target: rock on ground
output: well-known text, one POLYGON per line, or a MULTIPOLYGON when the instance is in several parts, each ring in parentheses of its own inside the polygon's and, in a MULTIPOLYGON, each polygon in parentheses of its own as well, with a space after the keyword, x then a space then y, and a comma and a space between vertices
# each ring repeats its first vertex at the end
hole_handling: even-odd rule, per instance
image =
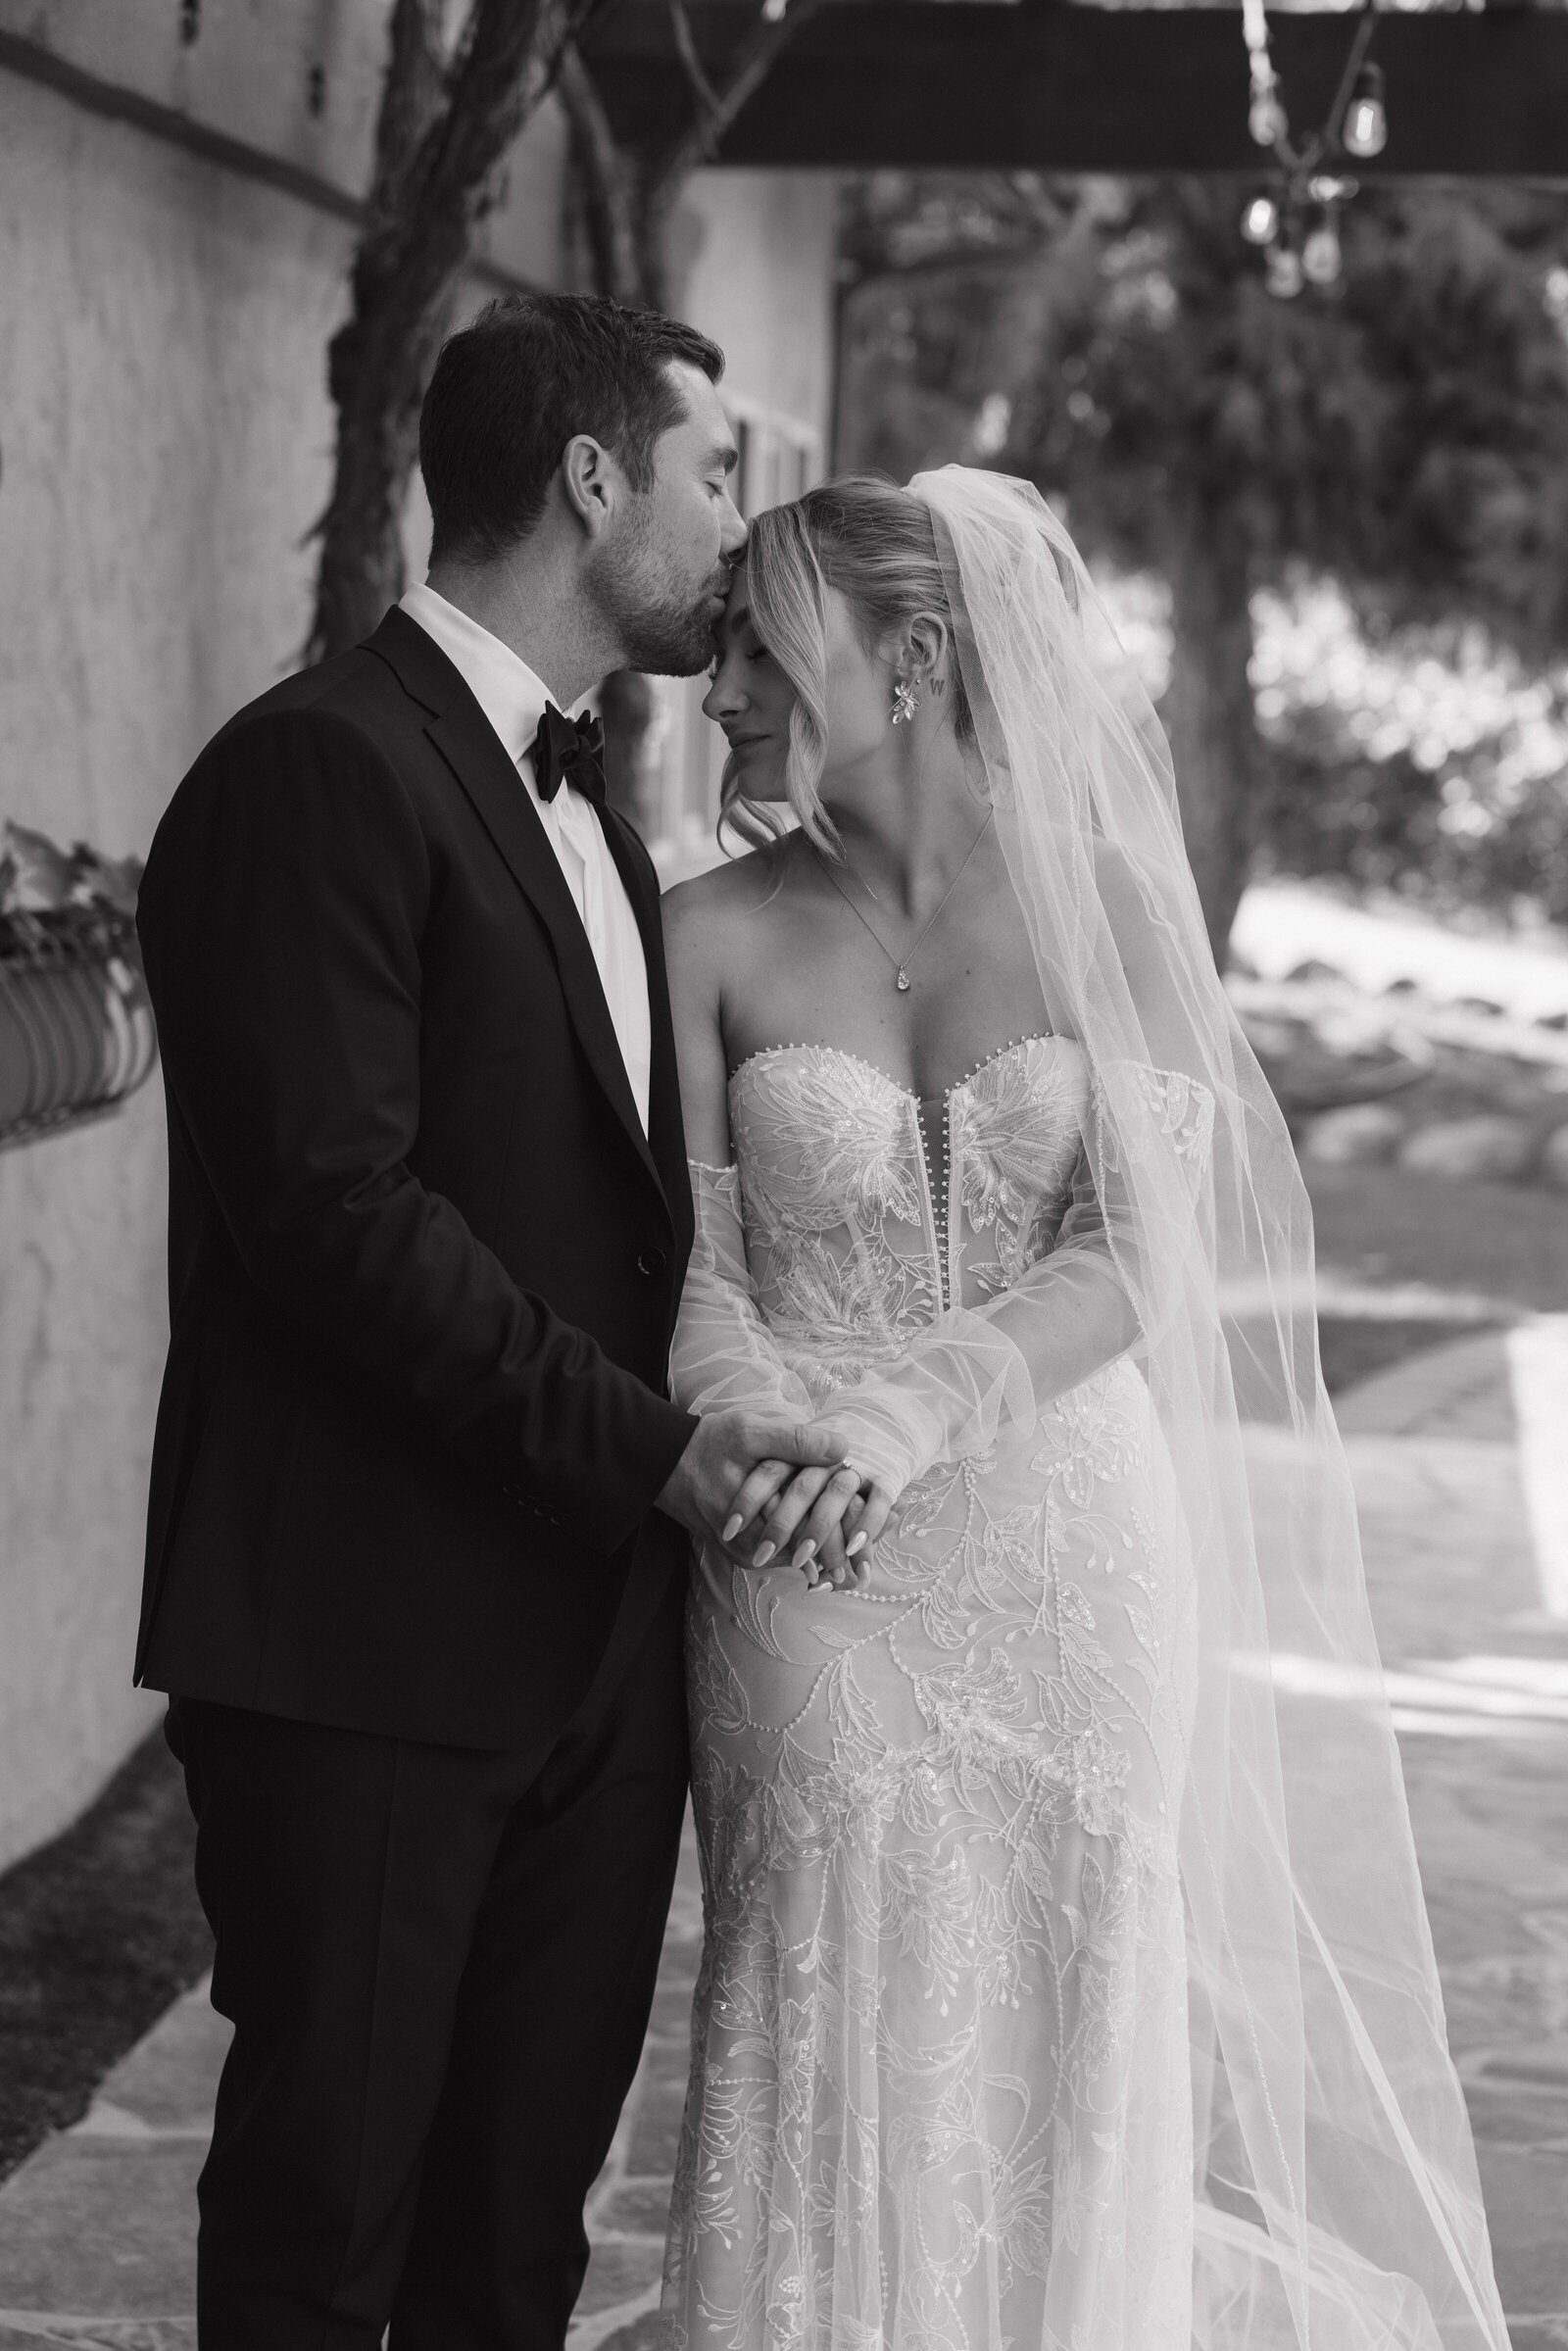
POLYGON ((1533 1136, 1526 1120, 1495 1114, 1442 1122, 1427 1126, 1409 1137, 1398 1152, 1399 1164, 1408 1171, 1435 1174, 1460 1181, 1515 1177, 1523 1171, 1533 1152, 1533 1136))
POLYGON ((1400 1113, 1386 1104, 1373 1102, 1349 1105, 1322 1112, 1308 1123, 1302 1137, 1302 1157, 1326 1164, 1348 1164, 1389 1159, 1404 1140, 1406 1125, 1400 1113))
POLYGON ((1559 1189, 1568 1192, 1568 1123, 1555 1129, 1546 1139, 1542 1154, 1540 1171, 1543 1179, 1559 1189))

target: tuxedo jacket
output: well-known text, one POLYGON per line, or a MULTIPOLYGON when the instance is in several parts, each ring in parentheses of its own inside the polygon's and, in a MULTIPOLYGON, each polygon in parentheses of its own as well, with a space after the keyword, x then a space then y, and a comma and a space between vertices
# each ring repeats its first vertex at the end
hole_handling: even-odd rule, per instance
POLYGON ((416 623, 394 609, 366 645, 279 685, 231 720, 182 781, 155 836, 137 917, 162 1050, 169 1118, 171 1343, 154 1450, 137 1678, 160 1690, 323 1724, 468 1747, 548 1746, 585 1692, 622 1601, 652 1607, 686 1556, 686 1536, 652 1505, 696 1424, 669 1402, 665 1370, 693 1228, 654 867, 636 834, 611 809, 602 821, 643 935, 653 1022, 650 1119, 644 1136, 587 935, 528 794, 464 679, 416 623))

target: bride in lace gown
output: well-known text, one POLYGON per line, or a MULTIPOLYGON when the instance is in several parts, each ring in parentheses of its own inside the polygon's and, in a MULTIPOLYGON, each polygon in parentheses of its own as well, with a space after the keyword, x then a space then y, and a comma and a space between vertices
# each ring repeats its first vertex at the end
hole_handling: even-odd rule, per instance
MULTIPOLYGON (((838 484, 760 519, 731 598, 708 709, 730 738, 727 808, 758 847, 665 902, 698 1232, 671 1371, 678 1400, 701 1412, 745 1402, 830 1424, 850 1460, 843 1473, 761 1471, 697 1565, 688 1626, 695 1786, 708 1929, 662 2301, 664 2340, 681 2351, 1187 2351, 1187 2346, 1502 2347, 1467 2132, 1446 2056, 1402 1812, 1368 1796, 1388 1886, 1381 1940, 1407 1996, 1353 2024, 1344 1966, 1314 1976, 1312 1802, 1291 1799, 1256 1597, 1258 1515, 1248 1500, 1232 1365, 1260 1353, 1257 1311, 1220 1362, 1219 1285, 1269 1269, 1253 1230, 1273 1204, 1250 1180, 1253 1263, 1223 1264, 1237 1137, 1266 1114, 1201 946, 1147 715, 1123 672, 1098 706, 1086 684, 1090 590, 1067 541, 1031 491, 955 469, 901 491, 838 484), (801 824, 775 841, 765 817, 787 796, 801 824), (1130 824, 1119 795, 1140 791, 1163 812, 1130 824), (1423 2090, 1417 2144, 1398 2099, 1423 2090)), ((1273 1410, 1278 1494, 1323 1478, 1300 1406, 1290 1302, 1264 1311, 1282 1368, 1273 1410)), ((1311 1725, 1325 1802, 1361 1780, 1360 1728, 1311 1725)), ((1275 1604, 1324 1577, 1289 1530, 1275 1604)), ((1335 1639, 1353 1647, 1365 1625, 1358 1565, 1335 1639)))

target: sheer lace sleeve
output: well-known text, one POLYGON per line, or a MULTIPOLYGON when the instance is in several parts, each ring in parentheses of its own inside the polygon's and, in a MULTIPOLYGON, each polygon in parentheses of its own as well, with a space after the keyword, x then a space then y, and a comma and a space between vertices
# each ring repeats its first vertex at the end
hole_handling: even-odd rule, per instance
POLYGON ((747 1258, 739 1173, 734 1167, 719 1169, 689 1161, 696 1230, 671 1354, 671 1394, 686 1410, 706 1414, 728 1407, 776 1408, 785 1418, 814 1419, 818 1411, 802 1378, 785 1363, 763 1321, 747 1258))
POLYGON ((1086 1157, 1080 1156, 1071 1202, 1052 1251, 982 1307, 949 1309, 913 1341, 899 1360, 869 1380, 833 1397, 820 1414, 844 1432, 851 1459, 897 1493, 939 1462, 982 1451, 1009 1433, 1031 1435, 1041 1411, 1126 1350, 1139 1335, 1136 1313, 1112 1260, 1086 1157))

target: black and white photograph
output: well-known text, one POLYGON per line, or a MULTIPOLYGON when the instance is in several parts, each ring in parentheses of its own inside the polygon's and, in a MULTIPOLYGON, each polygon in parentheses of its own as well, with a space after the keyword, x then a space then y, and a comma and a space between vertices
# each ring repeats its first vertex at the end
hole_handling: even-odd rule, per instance
POLYGON ((0 2351, 1568 2351, 1568 0, 0 0, 0 2351))

